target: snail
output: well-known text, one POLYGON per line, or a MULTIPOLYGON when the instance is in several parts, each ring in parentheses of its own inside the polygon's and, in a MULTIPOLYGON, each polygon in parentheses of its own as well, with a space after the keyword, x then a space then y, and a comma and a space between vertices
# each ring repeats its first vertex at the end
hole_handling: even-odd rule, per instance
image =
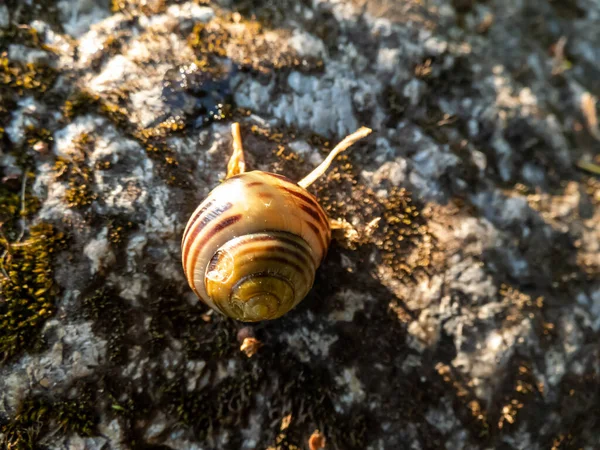
POLYGON ((372 131, 364 126, 345 138, 334 148, 319 166, 297 183, 282 175, 261 171, 246 171, 239 123, 234 123, 231 128, 233 140, 233 153, 228 163, 226 179, 214 189, 192 214, 184 231, 181 244, 183 269, 191 289, 207 305, 226 316, 244 322, 255 322, 279 318, 297 305, 308 293, 312 287, 317 269, 324 259, 331 240, 331 230, 338 227, 336 221, 330 220, 317 199, 305 189, 326 172, 335 157, 372 131))

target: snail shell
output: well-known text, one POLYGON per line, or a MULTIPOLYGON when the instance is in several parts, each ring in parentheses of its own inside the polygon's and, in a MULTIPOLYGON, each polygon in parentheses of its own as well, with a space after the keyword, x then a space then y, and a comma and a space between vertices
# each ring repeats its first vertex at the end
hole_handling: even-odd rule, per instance
POLYGON ((253 171, 240 174, 228 179, 213 190, 192 215, 185 230, 182 243, 182 258, 185 274, 192 289, 208 305, 228 316, 243 321, 258 321, 278 318, 298 304, 312 287, 316 270, 324 258, 331 239, 331 231, 326 213, 313 195, 285 177, 267 172, 253 171))
POLYGON ((296 183, 281 175, 259 171, 246 172, 239 123, 232 126, 234 152, 228 164, 227 179, 213 190, 194 212, 188 222, 182 238, 182 263, 188 283, 197 296, 214 309, 229 317, 243 321, 253 322, 278 318, 293 308, 307 295, 313 284, 316 270, 324 259, 331 240, 331 222, 316 198, 305 189, 324 173, 337 155, 372 131, 364 126, 347 137, 334 148, 323 162, 303 179, 296 183))

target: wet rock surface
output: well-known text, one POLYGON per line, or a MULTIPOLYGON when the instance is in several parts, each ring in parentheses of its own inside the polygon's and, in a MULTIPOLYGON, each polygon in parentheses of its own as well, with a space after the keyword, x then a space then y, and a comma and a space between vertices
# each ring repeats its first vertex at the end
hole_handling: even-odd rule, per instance
POLYGON ((332 1, 294 2, 119 0, 108 2, 31 0, 0 5, 0 423, 0 439, 4 448, 129 449, 306 448, 315 429, 324 434, 328 449, 593 449, 599 447, 600 357, 600 182, 584 163, 599 163, 600 133, 598 126, 600 6, 594 1, 332 1), (337 160, 328 173, 311 187, 331 216, 352 223, 355 232, 337 233, 311 293, 296 309, 277 321, 251 325, 234 322, 209 311, 188 288, 180 264, 180 238, 190 213, 224 176, 231 147, 230 122, 240 121, 248 166, 300 179, 320 162, 334 143, 363 124, 375 132, 337 160), (262 343, 250 358, 239 348, 250 337, 262 343))

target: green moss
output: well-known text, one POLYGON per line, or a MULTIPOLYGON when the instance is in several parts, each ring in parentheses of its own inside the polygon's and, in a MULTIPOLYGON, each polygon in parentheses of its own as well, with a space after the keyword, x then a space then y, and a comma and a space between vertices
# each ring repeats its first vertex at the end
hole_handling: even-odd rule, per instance
MULTIPOLYGON (((36 127, 29 125, 24 129, 24 140, 23 144, 17 147, 13 147, 10 152, 16 158, 16 164, 24 170, 27 171, 35 166, 35 162, 38 155, 47 153, 53 142, 53 135, 51 131, 46 128, 40 127, 36 127)), ((28 172, 28 176, 33 179, 35 173, 31 172, 28 172)), ((28 181, 28 186, 33 183, 28 181)))
POLYGON ((39 397, 26 398, 20 405, 16 415, 11 421, 0 427, 0 431, 4 436, 0 444, 5 448, 19 450, 30 450, 42 448, 40 441, 48 434, 57 429, 64 433, 75 433, 84 437, 94 435, 97 419, 89 393, 85 390, 74 400, 66 400, 52 401, 39 397))
POLYGON ((415 268, 429 266, 431 260, 432 240, 425 222, 410 195, 405 189, 392 188, 386 198, 380 201, 383 207, 382 222, 377 232, 373 234, 372 240, 382 252, 383 262, 393 268, 395 272, 410 275, 415 268), (415 246, 419 250, 418 258, 411 264, 407 263, 406 250, 415 250, 415 246))
POLYGON ((39 400, 28 399, 22 402, 14 419, 10 422, 0 428, 4 437, 2 443, 7 449, 24 450, 32 450, 38 448, 37 442, 49 418, 49 409, 47 404, 43 403, 39 400))
POLYGON ((34 346, 46 319, 54 314, 55 310, 54 300, 58 290, 53 278, 52 256, 65 246, 65 236, 49 224, 41 223, 30 228, 28 237, 21 242, 13 243, 3 239, 2 243, 6 251, 2 263, 3 274, 0 274, 0 282, 2 301, 0 305, 0 356, 2 360, 7 360, 23 350, 34 346))
POLYGON ((26 149, 38 142, 52 140, 49 130, 28 128, 25 133, 25 148, 15 153, 17 164, 23 168, 24 176, 0 184, 0 361, 7 361, 25 350, 35 349, 40 342, 39 334, 46 319, 54 313, 54 300, 58 290, 53 280, 52 255, 64 247, 65 239, 63 234, 54 229, 51 225, 42 223, 28 228, 27 221, 39 208, 40 200, 31 194, 31 187, 34 174, 26 169, 32 165, 26 149))
POLYGON ((103 115, 109 119, 117 128, 127 131, 131 131, 133 127, 130 122, 128 116, 128 111, 123 107, 116 103, 107 100, 101 99, 98 104, 99 109, 99 113, 103 115))
MULTIPOLYGON (((182 130, 184 126, 181 122, 169 121, 162 123, 155 127, 139 129, 129 121, 129 114, 126 108, 114 101, 102 98, 85 90, 79 90, 72 94, 63 104, 62 109, 65 119, 71 121, 79 115, 91 112, 95 112, 107 118, 117 129, 128 137, 135 140, 141 144, 152 159, 164 163, 164 166, 173 167, 179 166, 174 154, 166 143, 166 137, 176 131, 182 130)), ((81 200, 84 204, 89 198, 81 186, 78 190, 74 190, 71 194, 75 203, 81 200)), ((110 168, 110 163, 100 162, 99 169, 106 170, 110 168)))
POLYGON ((32 215, 40 208, 40 200, 29 192, 29 188, 25 190, 24 203, 21 202, 21 194, 10 190, 1 185, 0 186, 0 228, 6 240, 10 240, 15 239, 20 231, 18 224, 19 220, 32 215))
POLYGON ((72 186, 66 190, 65 194, 65 198, 69 207, 74 208, 89 206, 96 197, 92 194, 91 195, 88 185, 84 184, 80 184, 78 185, 72 186))
POLYGON ((92 405, 89 394, 84 392, 83 395, 79 395, 76 400, 61 401, 54 404, 53 408, 59 429, 65 433, 72 432, 84 437, 93 435, 96 422, 96 418, 92 409, 92 405))

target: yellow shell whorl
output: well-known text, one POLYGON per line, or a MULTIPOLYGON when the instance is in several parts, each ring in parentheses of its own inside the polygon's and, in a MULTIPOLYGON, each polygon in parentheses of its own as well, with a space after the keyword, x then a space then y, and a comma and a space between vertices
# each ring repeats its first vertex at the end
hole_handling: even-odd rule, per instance
POLYGON ((291 233, 276 231, 271 231, 240 236, 227 242, 215 253, 206 269, 205 278, 205 288, 208 295, 217 308, 224 314, 238 320, 252 322, 278 318, 296 306, 306 295, 312 286, 316 269, 311 248, 302 238, 291 233))
POLYGON ((294 304, 294 287, 289 280, 274 274, 264 273, 257 273, 249 276, 241 280, 233 287, 229 301, 230 305, 241 320, 248 321, 256 321, 272 319, 280 316, 279 312, 283 309, 289 310, 294 304))

